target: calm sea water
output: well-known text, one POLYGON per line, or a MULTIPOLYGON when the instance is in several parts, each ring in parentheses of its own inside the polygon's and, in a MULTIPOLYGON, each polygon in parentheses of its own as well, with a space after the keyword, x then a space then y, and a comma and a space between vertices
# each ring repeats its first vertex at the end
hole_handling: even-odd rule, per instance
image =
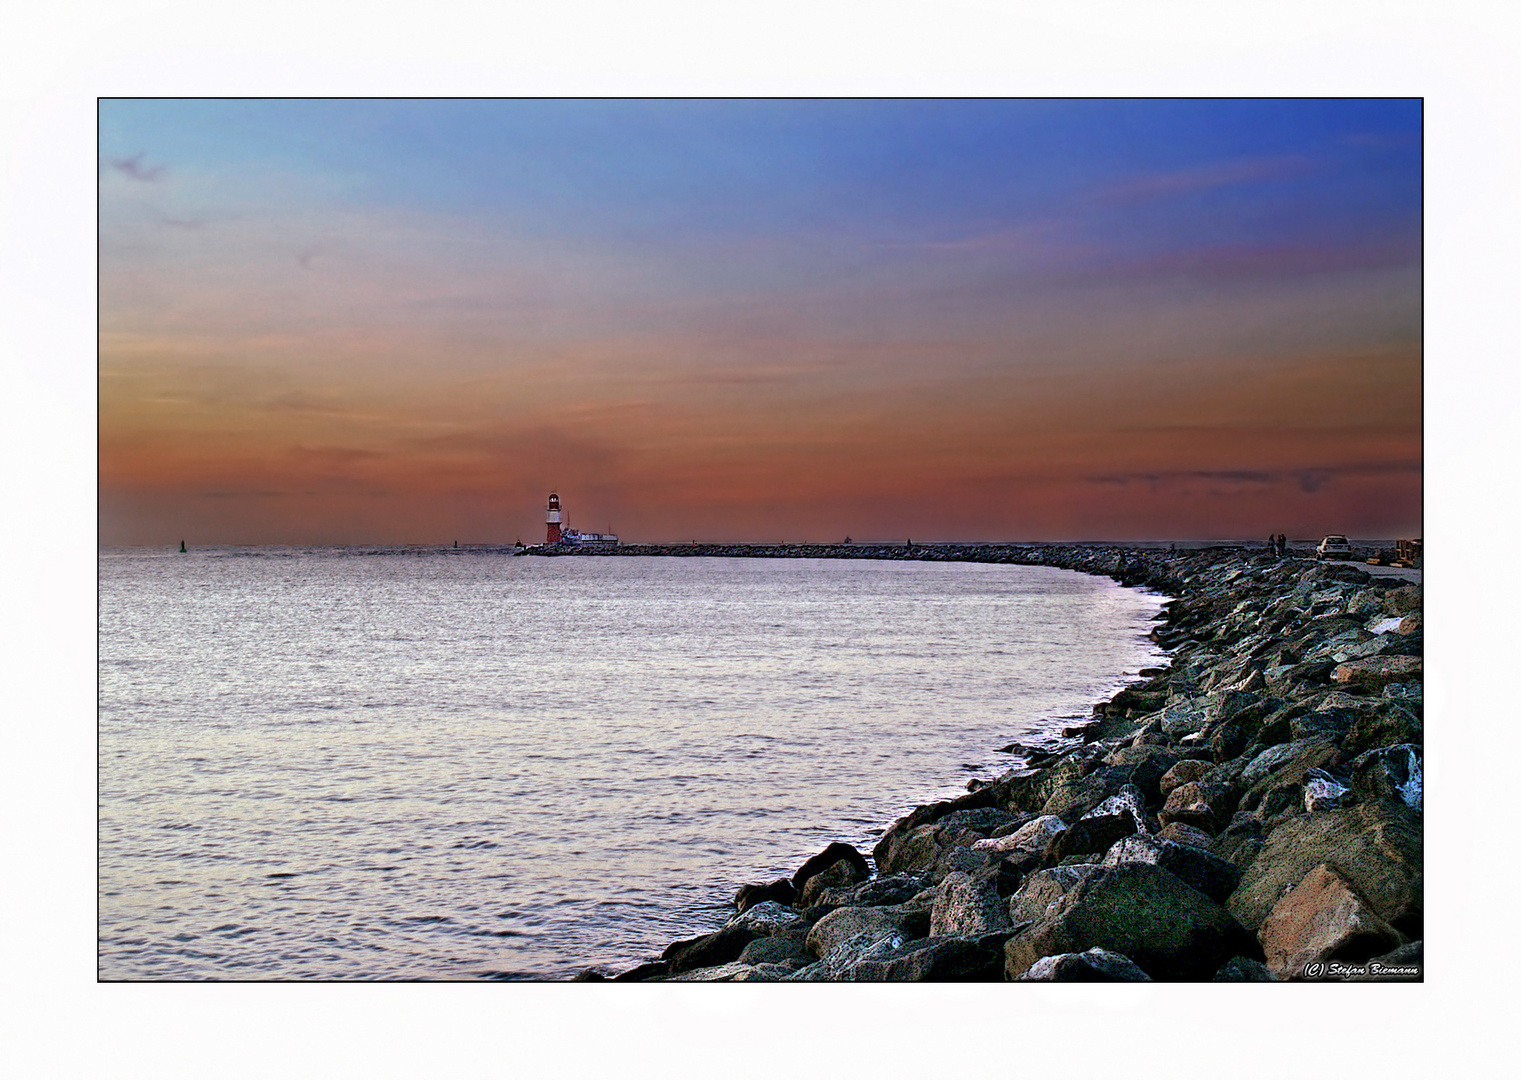
POLYGON ((1160 599, 1098 578, 1048 568, 833 560, 512 557, 501 552, 271 548, 206 550, 185 555, 106 550, 100 557, 99 970, 104 979, 562 978, 594 963, 626 966, 722 921, 738 884, 785 876, 832 839, 868 848, 883 827, 915 803, 961 794, 969 776, 991 777, 1011 763, 998 746, 1051 733, 1160 654, 1143 638, 1160 599))

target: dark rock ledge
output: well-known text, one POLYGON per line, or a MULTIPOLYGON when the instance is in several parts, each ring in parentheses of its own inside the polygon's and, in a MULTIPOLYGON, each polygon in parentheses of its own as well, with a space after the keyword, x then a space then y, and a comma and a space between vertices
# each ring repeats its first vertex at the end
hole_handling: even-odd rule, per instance
POLYGON ((1048 565, 1103 575, 1170 595, 1152 635, 1172 660, 1093 709, 1092 717, 1049 749, 1010 747, 1022 764, 959 798, 919 807, 887 828, 867 859, 848 844, 834 843, 787 878, 739 886, 735 913, 719 931, 671 944, 658 958, 616 975, 589 968, 578 979, 693 981, 915 980, 1262 981, 1297 979, 1419 979, 1422 962, 1422 589, 1345 564, 1323 564, 1232 549, 1165 551, 1096 546, 628 546, 595 554, 898 558, 1048 565))

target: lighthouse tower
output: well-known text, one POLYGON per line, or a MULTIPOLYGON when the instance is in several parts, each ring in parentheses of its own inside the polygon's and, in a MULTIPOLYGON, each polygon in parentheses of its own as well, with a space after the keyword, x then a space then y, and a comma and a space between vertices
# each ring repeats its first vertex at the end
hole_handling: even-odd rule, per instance
POLYGON ((556 544, 560 542, 562 537, 561 530, 561 516, 560 501, 557 493, 551 493, 548 500, 547 517, 547 544, 556 544))

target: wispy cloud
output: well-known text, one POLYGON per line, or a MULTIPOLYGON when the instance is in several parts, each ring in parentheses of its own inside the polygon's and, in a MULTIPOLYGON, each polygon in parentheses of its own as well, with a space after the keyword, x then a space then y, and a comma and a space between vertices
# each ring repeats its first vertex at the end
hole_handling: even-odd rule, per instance
POLYGON ((1413 133, 1363 132, 1342 136, 1339 141, 1345 145, 1367 149, 1395 148, 1419 145, 1420 137, 1413 133))
POLYGON ((1049 219, 993 227, 952 237, 882 242, 875 246, 887 250, 900 249, 919 251, 968 252, 1042 251, 1050 249, 1067 250, 1071 245, 1071 224, 1065 220, 1049 219))
POLYGON ((392 455, 384 451, 356 447, 334 446, 311 447, 298 445, 292 448, 290 452, 293 457, 306 461, 317 462, 331 466, 339 466, 386 458, 392 455))
POLYGON ((166 173, 165 166, 148 166, 144 164, 145 152, 140 152, 127 158, 107 159, 110 166, 123 175, 138 182, 156 182, 166 173))
POLYGON ((1072 272, 1069 276, 1081 279, 1125 280, 1164 277, 1189 277, 1220 281, 1245 281, 1302 277, 1317 274, 1386 269, 1418 262, 1421 252, 1419 235, 1347 243, 1235 244, 1176 250, 1092 265, 1072 272))
POLYGON ((1243 184, 1288 178, 1310 171, 1315 166, 1311 159, 1298 155, 1241 159, 1207 164, 1179 170, 1138 175, 1100 188, 1092 195, 1095 202, 1110 205, 1120 205, 1205 191, 1243 184))
POLYGON ((1102 486, 1127 488, 1132 484, 1144 484, 1154 491, 1191 482, 1202 482, 1267 486, 1294 484, 1305 494, 1315 494, 1336 480, 1342 478, 1414 473, 1419 474, 1423 467, 1420 461, 1362 463, 1337 466, 1320 465, 1276 470, 1182 470, 1112 473, 1089 476, 1087 482, 1102 486))
POLYGON ((191 493, 193 498, 209 499, 279 498, 289 497, 290 492, 275 490, 261 490, 241 489, 239 490, 212 490, 191 493))
POLYGON ((354 415, 354 410, 342 400, 334 397, 320 396, 297 391, 283 394, 268 400, 264 403, 264 408, 278 412, 306 412, 333 415, 354 415))
POLYGON ((158 223, 172 228, 190 230, 198 230, 204 227, 205 223, 203 220, 187 218, 179 218, 156 211, 151 211, 152 217, 158 223))

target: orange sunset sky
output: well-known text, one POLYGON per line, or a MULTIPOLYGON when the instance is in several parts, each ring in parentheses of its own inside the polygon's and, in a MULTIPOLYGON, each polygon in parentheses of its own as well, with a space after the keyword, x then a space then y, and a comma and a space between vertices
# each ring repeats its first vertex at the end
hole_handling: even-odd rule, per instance
POLYGON ((1422 521, 1421 106, 1411 100, 925 101, 106 101, 100 104, 100 542, 116 545, 501 543, 542 538, 545 495, 558 489, 571 525, 639 541, 1025 540, 1419 536, 1422 521))

